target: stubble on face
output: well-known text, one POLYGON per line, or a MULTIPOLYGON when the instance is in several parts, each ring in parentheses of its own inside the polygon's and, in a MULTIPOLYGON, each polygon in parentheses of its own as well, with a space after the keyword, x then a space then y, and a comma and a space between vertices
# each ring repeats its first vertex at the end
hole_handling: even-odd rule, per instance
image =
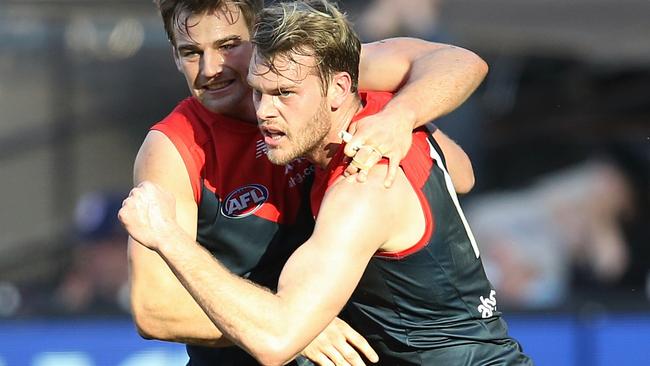
POLYGON ((304 157, 311 160, 323 149, 326 137, 331 127, 331 122, 327 104, 324 96, 318 109, 311 117, 308 122, 304 124, 297 130, 291 130, 291 126, 287 129, 285 138, 290 142, 290 146, 286 148, 279 147, 270 149, 267 154, 268 158, 273 164, 280 165, 285 165, 300 157, 304 157))
POLYGON ((175 28, 176 48, 179 70, 183 73, 192 94, 210 111, 254 123, 255 119, 253 106, 251 102, 251 92, 245 81, 252 49, 249 39, 249 30, 243 17, 235 7, 225 8, 202 14, 196 14, 186 11, 181 14, 182 20, 175 28), (198 53, 189 57, 183 57, 182 47, 194 50, 198 53))

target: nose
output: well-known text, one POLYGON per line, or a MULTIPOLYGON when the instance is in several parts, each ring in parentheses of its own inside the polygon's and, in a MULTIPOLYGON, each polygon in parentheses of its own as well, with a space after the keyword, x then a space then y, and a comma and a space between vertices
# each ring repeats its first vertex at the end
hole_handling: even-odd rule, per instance
POLYGON ((202 73, 206 78, 210 78, 214 77, 218 75, 222 72, 224 63, 225 61, 223 56, 220 52, 210 51, 206 50, 203 54, 201 67, 202 73))
POLYGON ((262 121, 270 119, 277 116, 277 111, 274 104, 274 96, 267 94, 260 93, 259 91, 254 91, 254 103, 258 120, 262 121))

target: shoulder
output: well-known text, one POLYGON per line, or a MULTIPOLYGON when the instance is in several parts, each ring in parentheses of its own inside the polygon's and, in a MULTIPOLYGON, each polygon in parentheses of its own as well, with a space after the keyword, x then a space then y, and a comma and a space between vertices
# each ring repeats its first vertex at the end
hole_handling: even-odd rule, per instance
POLYGON ((341 177, 327 189, 323 198, 322 208, 331 212, 343 213, 347 216, 363 217, 370 218, 374 220, 382 220, 390 216, 392 211, 397 208, 401 192, 409 187, 399 184, 388 189, 384 186, 384 181, 388 168, 387 164, 378 164, 371 169, 369 173, 366 181, 362 183, 358 182, 354 176, 346 178, 341 177))
POLYGON ((199 140, 196 138, 202 134, 203 130, 200 106, 193 98, 189 97, 180 102, 169 114, 160 121, 151 126, 151 130, 159 131, 168 136, 172 141, 179 138, 186 141, 199 140))
POLYGON ((173 166, 175 161, 181 157, 174 144, 170 139, 168 135, 158 130, 150 130, 146 136, 137 154, 134 166, 134 173, 137 184, 140 177, 143 180, 151 180, 153 174, 160 174, 160 171, 165 170, 169 165, 173 166))
POLYGON ((323 234, 328 238, 335 237, 342 241, 341 237, 352 238, 355 246, 362 242, 376 250, 384 247, 387 243, 391 243, 405 230, 409 229, 406 218, 411 205, 405 205, 405 200, 409 200, 414 196, 413 189, 401 170, 391 188, 385 188, 384 181, 387 171, 387 167, 384 163, 371 168, 365 183, 359 183, 354 179, 342 178, 335 182, 326 192, 316 222, 315 235, 319 236, 323 234))

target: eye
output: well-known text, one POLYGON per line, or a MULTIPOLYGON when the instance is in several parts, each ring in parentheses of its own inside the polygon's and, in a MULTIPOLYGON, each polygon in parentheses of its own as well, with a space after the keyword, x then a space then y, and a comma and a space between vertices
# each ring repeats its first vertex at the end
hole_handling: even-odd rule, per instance
POLYGON ((288 90, 279 90, 278 93, 279 96, 283 98, 287 98, 292 96, 296 93, 294 91, 288 90))
POLYGON ((198 57, 199 55, 200 57, 200 52, 196 50, 183 50, 181 51, 180 52, 180 56, 183 58, 189 58, 189 59, 198 57))
POLYGON ((221 45, 219 48, 223 50, 230 50, 236 47, 239 44, 237 44, 233 42, 229 42, 231 43, 226 43, 221 45))
POLYGON ((253 89, 253 99, 255 103, 261 99, 261 92, 259 90, 255 89, 253 89))

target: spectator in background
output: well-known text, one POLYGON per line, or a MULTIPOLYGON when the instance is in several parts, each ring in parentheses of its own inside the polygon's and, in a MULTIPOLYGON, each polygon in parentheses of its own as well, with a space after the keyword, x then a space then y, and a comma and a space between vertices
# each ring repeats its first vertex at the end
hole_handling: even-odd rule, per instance
POLYGON ((502 304, 522 308, 544 308, 562 305, 569 294, 572 267, 587 267, 597 282, 608 283, 619 279, 625 273, 629 261, 627 245, 622 232, 621 219, 630 213, 633 204, 631 188, 626 178, 616 165, 607 161, 589 161, 564 170, 549 174, 527 188, 516 191, 495 193, 474 198, 467 207, 467 214, 477 240, 481 245, 486 270, 502 300, 502 304))
POLYGON ((436 0, 375 0, 367 3, 367 5, 359 19, 357 26, 362 36, 374 39, 381 39, 396 36, 414 36, 420 38, 430 38, 440 33, 439 12, 440 1, 436 0))
POLYGON ((77 204, 75 215, 76 228, 79 241, 74 247, 70 266, 57 287, 54 294, 55 303, 59 312, 66 314, 125 314, 128 310, 128 269, 124 246, 127 235, 119 224, 116 216, 121 206, 121 195, 97 193, 91 193, 82 197, 77 204))

